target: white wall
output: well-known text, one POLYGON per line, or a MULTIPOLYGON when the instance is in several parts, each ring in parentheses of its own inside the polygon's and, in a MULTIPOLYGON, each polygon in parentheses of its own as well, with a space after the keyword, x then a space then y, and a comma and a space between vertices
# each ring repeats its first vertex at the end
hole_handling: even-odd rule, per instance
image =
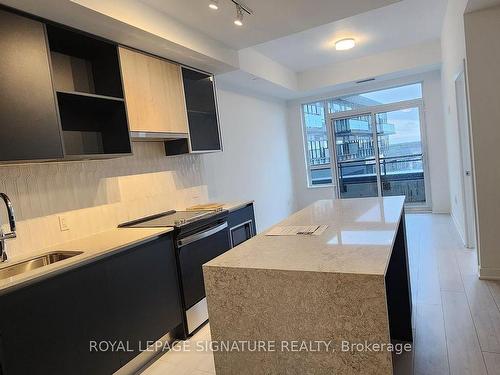
MULTIPOLYGON (((419 74, 388 81, 371 83, 358 88, 357 92, 369 91, 383 87, 389 87, 422 81, 425 107, 425 118, 430 180, 431 186, 431 198, 433 212, 448 213, 450 209, 449 198, 449 187, 447 173, 447 160, 445 130, 443 122, 443 117, 441 97, 441 83, 439 70, 426 73, 419 74)), ((291 162, 293 166, 294 189, 297 205, 299 209, 319 199, 328 199, 334 196, 333 187, 321 187, 307 188, 307 175, 302 123, 300 108, 300 103, 310 102, 316 100, 349 94, 353 92, 353 88, 345 90, 338 91, 317 97, 310 97, 288 102, 288 120, 290 131, 291 162)))
POLYGON ((439 66, 441 60, 439 39, 423 43, 406 47, 369 55, 364 57, 341 62, 308 70, 298 74, 299 88, 303 91, 315 90, 374 77, 378 77, 396 72, 410 71, 424 67, 434 67, 439 66))
POLYGON ((432 211, 435 213, 450 213, 450 187, 448 175, 448 158, 447 153, 446 130, 444 120, 442 97, 441 72, 437 71, 423 75, 423 90, 425 109, 425 115, 427 146, 428 159, 431 188, 432 211))
MULTIPOLYGON (((224 152, 204 155, 165 156, 163 143, 134 142, 134 156, 109 160, 0 166, 0 191, 8 194, 13 201, 18 221, 18 238, 7 241, 8 256, 13 258, 33 255, 50 246, 114 228, 120 223, 137 218, 171 209, 184 209, 188 206, 209 201, 218 201, 255 200, 257 226, 260 230, 264 229, 290 214, 294 208, 287 138, 286 107, 284 103, 219 89, 219 108, 224 141, 224 152), (64 216, 70 227, 69 231, 60 231, 58 218, 60 214, 64 216)), ((6 230, 6 216, 3 209, 0 214, 6 230)))
POLYGON ((259 232, 289 215, 294 210, 294 202, 288 144, 286 113, 286 106, 283 102, 263 97, 251 96, 245 93, 219 87, 218 94, 220 117, 224 142, 224 152, 203 156, 206 174, 204 181, 208 186, 209 196, 212 201, 230 201, 251 199, 255 200, 255 209, 257 225, 259 232))
POLYGON ((450 191, 451 213, 457 228, 463 239, 465 231, 464 217, 465 211, 463 199, 463 188, 461 179, 459 131, 458 126, 455 87, 455 80, 458 75, 463 69, 463 62, 465 58, 465 43, 463 13, 467 4, 467 0, 449 0, 448 3, 442 30, 441 42, 442 52, 442 96, 444 112, 448 158, 448 171, 450 191))
MULTIPOLYGON (((120 223, 148 215, 172 209, 182 209, 193 204, 206 202, 208 194, 202 178, 202 166, 201 157, 196 155, 171 157, 166 157, 162 143, 137 142, 133 144, 134 156, 109 160, 0 166, 0 191, 8 194, 12 200, 16 212, 18 238, 7 241, 8 256, 12 258, 23 257, 38 253, 47 247, 114 228, 120 223), (60 232, 58 216, 63 214, 71 230, 60 232)), ((4 209, 1 213, 5 229, 7 221, 4 209)))
POLYGON ((500 34, 500 6, 465 14, 465 32, 467 55, 467 67, 470 102, 470 113, 475 179, 476 200, 477 204, 478 240, 480 271, 480 276, 484 278, 500 278, 500 254, 498 236, 498 214, 500 210, 500 169, 498 159, 498 146, 500 142, 500 128, 497 120, 500 116, 500 71, 498 67, 500 60, 500 44, 498 38, 500 34))

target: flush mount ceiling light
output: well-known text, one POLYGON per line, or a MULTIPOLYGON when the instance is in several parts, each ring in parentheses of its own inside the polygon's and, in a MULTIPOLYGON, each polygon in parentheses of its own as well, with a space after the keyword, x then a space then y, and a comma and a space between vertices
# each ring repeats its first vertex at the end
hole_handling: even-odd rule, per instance
POLYGON ((234 20, 234 24, 238 26, 243 26, 243 8, 238 4, 236 4, 236 19, 234 20))
POLYGON ((335 42, 335 47, 337 51, 343 51, 351 49, 355 46, 355 40, 352 38, 344 38, 346 39, 337 40, 339 41, 335 42))
POLYGON ((218 0, 211 0, 209 4, 209 8, 213 10, 218 10, 219 8, 218 4, 218 0))

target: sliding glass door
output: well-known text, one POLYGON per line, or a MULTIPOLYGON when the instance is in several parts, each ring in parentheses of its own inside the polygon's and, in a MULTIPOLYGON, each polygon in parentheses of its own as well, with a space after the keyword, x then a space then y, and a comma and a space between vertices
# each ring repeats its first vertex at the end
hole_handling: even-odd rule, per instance
POLYGON ((339 194, 340 198, 371 197, 375 197, 379 195, 379 184, 378 169, 376 157, 376 142, 374 142, 374 130, 373 121, 371 113, 353 116, 337 118, 333 120, 333 129, 335 144, 335 151, 337 171, 339 194))
POLYGON ((425 203, 426 201, 422 142, 420 120, 420 111, 418 107, 412 107, 403 109, 377 113, 376 116, 379 157, 379 165, 382 196, 405 195, 407 203, 425 203))
POLYGON ((385 106, 371 109, 371 111, 358 113, 354 111, 347 112, 348 115, 336 114, 331 117, 332 134, 335 146, 335 166, 339 198, 346 198, 405 195, 407 204, 426 206, 427 200, 424 155, 424 150, 421 121, 421 106, 417 104, 406 106, 385 106))

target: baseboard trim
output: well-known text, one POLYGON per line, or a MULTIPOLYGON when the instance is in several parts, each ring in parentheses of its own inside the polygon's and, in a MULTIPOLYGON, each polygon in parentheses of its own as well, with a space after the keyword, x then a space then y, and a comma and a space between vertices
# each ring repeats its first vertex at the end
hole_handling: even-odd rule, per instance
POLYGON ((483 280, 500 280, 500 268, 487 268, 479 267, 479 278, 483 280))
POLYGON ((158 347, 152 345, 138 355, 112 375, 135 375, 140 373, 163 354, 166 352, 167 344, 172 345, 178 335, 177 334, 176 330, 171 331, 157 340, 157 342, 161 342, 162 345, 158 347))

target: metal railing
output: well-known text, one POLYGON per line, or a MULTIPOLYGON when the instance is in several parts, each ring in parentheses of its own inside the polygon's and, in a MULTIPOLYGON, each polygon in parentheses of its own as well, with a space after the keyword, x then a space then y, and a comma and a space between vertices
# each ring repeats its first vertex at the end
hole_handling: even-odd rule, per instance
POLYGON ((330 163, 330 154, 328 146, 328 140, 317 140, 315 141, 308 141, 308 148, 310 164, 313 165, 321 165, 330 163))
MULTIPOLYGON (((405 195, 408 202, 425 202, 425 185, 423 169, 423 154, 412 154, 414 155, 391 157, 384 157, 380 158, 380 167, 382 190, 383 196, 394 195, 405 195)), ((358 197, 364 194, 372 194, 377 183, 377 179, 375 159, 367 160, 351 160, 338 163, 338 168, 340 179, 341 196, 345 198, 350 197, 358 197)))

